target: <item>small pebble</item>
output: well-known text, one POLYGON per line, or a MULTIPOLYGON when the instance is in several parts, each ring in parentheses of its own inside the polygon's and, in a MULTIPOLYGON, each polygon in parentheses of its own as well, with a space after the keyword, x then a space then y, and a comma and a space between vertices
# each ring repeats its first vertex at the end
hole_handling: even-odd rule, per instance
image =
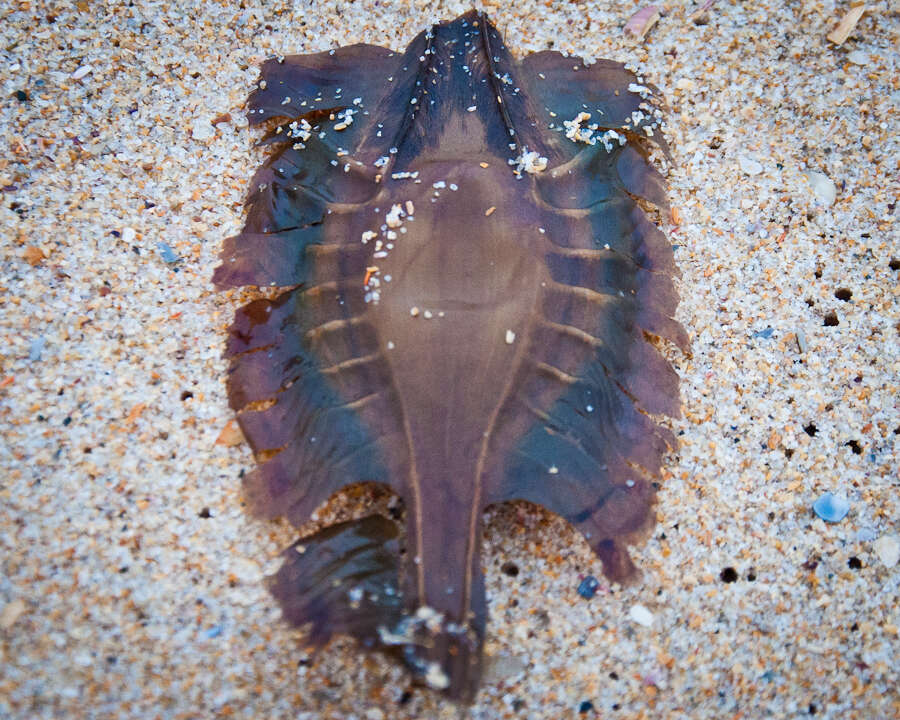
POLYGON ((0 628, 5 630, 10 628, 26 610, 26 606, 23 600, 16 599, 5 605, 0 614, 0 628))
POLYGON ((42 336, 32 340, 29 351, 29 362, 37 362, 41 359, 41 355, 46 343, 46 339, 42 336))
POLYGON ((647 608, 640 604, 636 604, 629 610, 629 617, 635 622, 645 627, 650 627, 653 622, 654 616, 647 608))
POLYGON ((235 576, 248 585, 253 585, 262 581, 263 577, 263 573, 258 563, 248 558, 236 558, 233 562, 231 567, 235 576))
POLYGON ((528 661, 522 657, 511 655, 500 654, 492 656, 486 656, 484 664, 484 680, 485 684, 498 683, 511 679, 520 674, 528 668, 528 661))
POLYGON ((763 170, 762 164, 751 158, 742 155, 739 159, 739 164, 742 171, 749 176, 760 174, 763 170))
POLYGON ((582 580, 577 589, 578 594, 585 599, 590 599, 595 596, 599 587, 599 583, 595 576, 589 575, 582 580))
POLYGON ((173 264, 179 261, 179 257, 169 245, 163 242, 157 242, 157 248, 162 259, 168 264, 173 264))
POLYGON ((876 535, 872 529, 868 528, 860 528, 856 534, 856 538, 857 542, 869 542, 875 539, 876 535))
POLYGON ((192 126, 192 137, 196 140, 204 141, 209 139, 215 135, 215 130, 209 117, 203 117, 195 120, 192 126))
POLYGON ((815 501, 812 507, 817 516, 826 521, 835 523, 841 521, 848 513, 851 505, 845 497, 836 495, 828 492, 815 501))
POLYGON ((385 716, 383 711, 378 708, 372 707, 367 710, 365 716, 367 720, 384 720, 385 716))
POLYGON ((122 239, 125 243, 130 244, 134 241, 136 236, 136 232, 133 228, 125 227, 122 231, 121 235, 122 239))
POLYGON ((91 65, 85 65, 78 68, 72 73, 71 78, 75 80, 79 80, 83 78, 88 74, 92 72, 93 69, 91 65))
POLYGON ((881 562, 888 568, 893 568, 900 560, 900 542, 896 535, 883 535, 875 541, 873 547, 881 562))
POLYGON ((856 50, 848 53, 847 58, 850 62, 857 65, 864 66, 869 63, 869 58, 868 54, 860 50, 856 50))
POLYGON ((823 205, 827 207, 831 206, 835 201, 836 197, 836 186, 825 174, 815 171, 808 171, 806 175, 816 200, 823 205))
POLYGON ((26 91, 22 90, 17 90, 15 93, 16 99, 21 103, 28 101, 28 95, 26 91))
POLYGON ((204 634, 207 639, 212 639, 217 637, 221 634, 223 629, 221 625, 217 625, 207 630, 206 630, 204 634))

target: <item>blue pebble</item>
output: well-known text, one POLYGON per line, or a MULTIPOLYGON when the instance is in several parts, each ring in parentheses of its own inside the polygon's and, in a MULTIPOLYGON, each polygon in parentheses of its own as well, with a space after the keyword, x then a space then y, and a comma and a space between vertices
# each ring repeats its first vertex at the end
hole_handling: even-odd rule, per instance
POLYGON ((221 625, 216 625, 206 631, 204 634, 207 639, 212 639, 217 637, 221 634, 223 629, 221 625))
POLYGON ((582 580, 577 589, 578 594, 584 598, 589 599, 593 598, 596 593, 599 586, 598 580, 594 576, 590 575, 582 580))
POLYGON ((753 333, 753 337, 758 338, 768 339, 772 337, 774 330, 772 327, 767 327, 765 330, 759 331, 753 333))
POLYGON ((163 242, 158 242, 157 247, 160 255, 164 262, 171 264, 175 263, 179 261, 179 257, 169 245, 163 242))
POLYGON ((840 496, 836 496, 830 492, 823 495, 813 503, 813 509, 817 516, 828 522, 839 522, 846 516, 850 509, 850 505, 846 498, 840 496))

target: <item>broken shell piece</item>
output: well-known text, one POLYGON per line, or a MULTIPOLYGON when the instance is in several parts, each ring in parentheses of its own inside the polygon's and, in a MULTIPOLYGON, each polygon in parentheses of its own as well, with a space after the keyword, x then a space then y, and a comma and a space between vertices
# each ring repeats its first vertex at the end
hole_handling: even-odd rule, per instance
POLYGON ((71 75, 72 80, 80 80, 93 71, 92 66, 88 64, 78 67, 71 75))
POLYGON ((826 207, 833 205, 836 199, 837 191, 834 182, 823 173, 815 171, 809 171, 805 173, 816 200, 826 207))
POLYGON ((864 13, 866 9, 865 4, 860 4, 851 8, 844 16, 832 32, 827 35, 827 39, 838 46, 842 45, 853 31, 857 23, 864 13))
POLYGON ((653 623, 654 617, 651 611, 642 605, 636 603, 629 611, 629 616, 631 620, 645 627, 651 627, 653 623))
POLYGON ((688 21, 700 24, 704 24, 706 23, 697 22, 701 20, 714 3, 714 0, 706 0, 703 5, 688 16, 688 21))
POLYGON ((624 28, 625 35, 633 38, 637 40, 642 40, 649 31, 656 23, 660 17, 659 7, 655 5, 649 5, 639 10, 632 15, 627 22, 624 28))
POLYGON ((900 543, 895 535, 885 535, 876 540, 873 547, 880 560, 888 568, 894 567, 900 560, 900 543))

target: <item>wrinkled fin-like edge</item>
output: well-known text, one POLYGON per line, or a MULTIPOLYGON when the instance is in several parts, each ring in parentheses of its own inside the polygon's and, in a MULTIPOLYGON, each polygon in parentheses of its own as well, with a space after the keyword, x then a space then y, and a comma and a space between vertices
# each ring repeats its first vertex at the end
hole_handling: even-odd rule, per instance
POLYGON ((560 52, 548 50, 526 56, 521 62, 521 70, 537 103, 542 107, 541 119, 559 129, 564 121, 574 120, 581 112, 591 113, 591 122, 605 129, 623 130, 645 137, 658 146, 670 160, 671 156, 668 144, 660 128, 660 116, 664 102, 658 89, 620 63, 609 60, 599 60, 587 66, 580 58, 563 56, 560 52))
POLYGON ((350 106, 357 97, 364 103, 370 98, 374 88, 380 88, 396 66, 398 54, 384 47, 364 44, 357 44, 317 53, 268 59, 261 66, 260 82, 248 99, 248 119, 253 126, 278 118, 294 118, 313 111, 350 106))
POLYGON ((352 635, 369 648, 380 644, 379 628, 396 628, 405 614, 398 584, 398 572, 400 552, 399 531, 396 524, 379 515, 333 525, 310 536, 299 539, 281 554, 284 561, 279 571, 267 580, 269 589, 281 607, 285 620, 296 627, 307 628, 307 640, 314 645, 322 645, 334 635, 344 633, 352 635))
POLYGON ((285 620, 305 632, 305 642, 319 649, 335 635, 344 634, 354 637, 365 647, 390 652, 404 661, 417 682, 445 692, 448 698, 462 702, 472 702, 480 676, 481 640, 445 621, 427 607, 410 614, 397 581, 401 562, 399 529, 395 523, 379 515, 372 516, 333 525, 298 540, 282 554, 284 562, 278 571, 267 579, 268 588, 280 606, 285 620))

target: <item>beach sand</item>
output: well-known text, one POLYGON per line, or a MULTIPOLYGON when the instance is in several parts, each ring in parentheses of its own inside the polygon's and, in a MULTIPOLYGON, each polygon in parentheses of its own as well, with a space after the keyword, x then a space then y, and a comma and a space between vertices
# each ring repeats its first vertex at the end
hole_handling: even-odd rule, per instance
MULTIPOLYGON (((5 146, 0 168, 0 712, 3 718, 798 718, 884 718, 900 716, 900 566, 894 564, 900 521, 898 494, 900 249, 897 204, 900 187, 900 13, 893 2, 873 2, 840 47, 826 38, 850 6, 844 2, 717 3, 695 20, 696 2, 665 2, 661 19, 640 42, 622 33, 635 2, 490 2, 482 4, 517 56, 547 48, 628 62, 661 88, 670 103, 668 131, 676 164, 668 172, 673 216, 665 221, 681 271, 679 319, 692 337, 692 354, 664 349, 682 379, 684 418, 671 423, 682 446, 667 458, 653 537, 632 554, 644 577, 632 588, 609 587, 584 539, 562 520, 531 506, 490 510, 483 544, 490 613, 485 684, 474 706, 462 713, 433 692, 411 686, 402 668, 341 638, 311 658, 298 632, 287 627, 262 582, 297 533, 285 524, 254 522, 243 509, 239 478, 255 464, 247 447, 235 441, 225 390, 224 338, 235 309, 254 293, 213 291, 210 280, 223 239, 239 231, 250 177, 264 156, 241 110, 263 58, 366 42, 400 49, 432 19, 449 19, 470 8, 464 2, 136 2, 132 5, 14 1, 0 12, 0 126, 5 146), (850 513, 836 523, 818 518, 811 505, 827 491, 847 498, 850 513), (588 574, 601 578, 599 592, 588 601, 576 589, 588 574)), ((358 491, 321 511, 321 521, 363 514, 386 501, 358 491)))

